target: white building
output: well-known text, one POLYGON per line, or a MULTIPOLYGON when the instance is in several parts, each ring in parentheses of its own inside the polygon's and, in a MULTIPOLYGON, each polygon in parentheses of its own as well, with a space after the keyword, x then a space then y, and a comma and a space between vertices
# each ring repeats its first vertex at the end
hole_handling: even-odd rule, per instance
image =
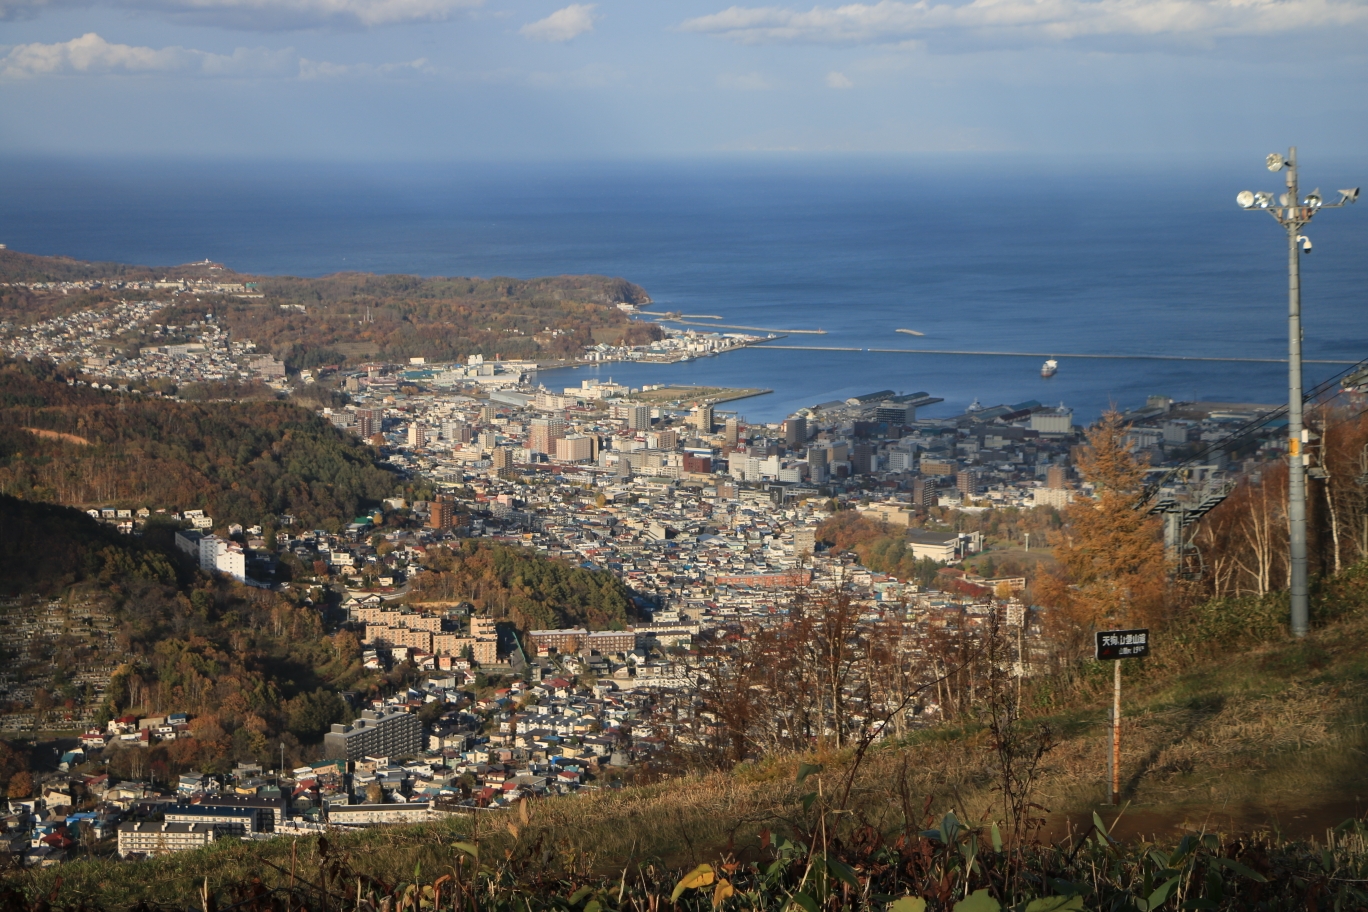
POLYGON ((201 569, 211 573, 216 572, 224 573, 239 581, 246 580, 246 556, 241 544, 210 535, 201 538, 198 543, 199 547, 198 560, 201 569))
POLYGON ((1031 429, 1043 434, 1067 434, 1072 433, 1072 410, 1061 405, 1058 409, 1047 409, 1031 413, 1030 424, 1031 429))
POLYGON ((119 856, 126 857, 133 854, 149 856, 200 848, 212 842, 217 837, 217 827, 210 823, 163 822, 122 823, 118 829, 117 845, 119 856))
POLYGON ((1049 506, 1060 510, 1073 502, 1073 492, 1067 489, 1059 488, 1036 488, 1032 490, 1033 506, 1049 506))

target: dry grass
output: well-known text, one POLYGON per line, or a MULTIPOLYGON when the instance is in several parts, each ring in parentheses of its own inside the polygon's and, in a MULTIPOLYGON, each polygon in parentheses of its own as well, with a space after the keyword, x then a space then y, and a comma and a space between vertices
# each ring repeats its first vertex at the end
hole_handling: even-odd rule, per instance
MULTIPOLYGON (((1352 802, 1368 790, 1363 764, 1368 670, 1368 622, 1354 619, 1319 632, 1308 643, 1284 643, 1194 665, 1187 669, 1139 668, 1126 685, 1122 770, 1130 809, 1158 833, 1233 807, 1251 825, 1292 809, 1352 802)), ((412 876, 416 864, 429 873, 451 867, 455 841, 478 843, 483 857, 507 859, 571 880, 641 867, 685 869, 731 851, 742 857, 758 854, 763 832, 790 833, 804 816, 799 796, 814 788, 838 795, 850 770, 849 753, 815 758, 826 770, 799 786, 795 781, 797 757, 744 765, 731 773, 700 774, 650 785, 530 803, 526 812, 481 813, 423 826, 330 836, 355 871, 393 882, 412 876)), ((953 809, 963 820, 983 823, 1001 817, 988 732, 970 727, 959 732, 925 731, 901 744, 884 744, 869 753, 855 775, 847 820, 890 833, 922 814, 927 801, 937 815, 953 809)), ((49 885, 59 873, 72 896, 99 896, 106 905, 130 904, 142 898, 191 897, 207 877, 212 889, 256 874, 269 884, 287 883, 291 866, 308 871, 317 860, 314 840, 283 840, 253 844, 233 843, 140 864, 85 862, 33 874, 35 888, 49 885)), ((1109 738, 1103 715, 1110 695, 1099 693, 1045 720, 1063 735, 1046 760, 1036 799, 1057 816, 1090 812, 1102 800, 1109 738)))

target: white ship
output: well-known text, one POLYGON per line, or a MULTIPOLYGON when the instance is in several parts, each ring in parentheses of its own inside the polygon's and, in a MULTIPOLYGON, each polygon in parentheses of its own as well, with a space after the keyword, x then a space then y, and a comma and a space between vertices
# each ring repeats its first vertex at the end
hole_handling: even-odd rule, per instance
POLYGON ((1052 358, 1044 362, 1041 369, 1041 374, 1042 378, 1048 378, 1054 376, 1058 369, 1058 362, 1052 358))

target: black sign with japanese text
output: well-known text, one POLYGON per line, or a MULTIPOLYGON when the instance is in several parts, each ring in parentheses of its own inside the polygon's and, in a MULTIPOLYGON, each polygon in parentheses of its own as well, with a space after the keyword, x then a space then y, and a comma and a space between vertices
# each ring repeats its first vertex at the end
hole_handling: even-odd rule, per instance
POLYGON ((1148 656, 1150 636, 1148 629, 1097 631, 1096 636, 1096 659, 1101 660, 1113 660, 1148 656))

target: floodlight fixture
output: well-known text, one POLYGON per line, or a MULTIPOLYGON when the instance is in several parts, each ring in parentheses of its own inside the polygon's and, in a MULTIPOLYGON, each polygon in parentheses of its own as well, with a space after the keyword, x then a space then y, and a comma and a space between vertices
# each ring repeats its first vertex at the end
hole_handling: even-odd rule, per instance
MULTIPOLYGON (((1341 207, 1357 200, 1359 188, 1340 190, 1338 202, 1327 205, 1317 188, 1304 196, 1299 192, 1296 148, 1292 147, 1286 158, 1276 152, 1268 155, 1264 162, 1271 173, 1286 170, 1286 192, 1277 197, 1271 192, 1240 192, 1236 201, 1243 209, 1261 209, 1271 214, 1288 236, 1288 393, 1288 572, 1291 633, 1303 638, 1309 630, 1308 552, 1307 529, 1307 478, 1311 469, 1305 451, 1303 408, 1301 296, 1300 256, 1311 253, 1312 243, 1303 231, 1320 209, 1341 207)), ((1346 388, 1357 388, 1368 381, 1368 371, 1360 371, 1345 381, 1346 388)))

